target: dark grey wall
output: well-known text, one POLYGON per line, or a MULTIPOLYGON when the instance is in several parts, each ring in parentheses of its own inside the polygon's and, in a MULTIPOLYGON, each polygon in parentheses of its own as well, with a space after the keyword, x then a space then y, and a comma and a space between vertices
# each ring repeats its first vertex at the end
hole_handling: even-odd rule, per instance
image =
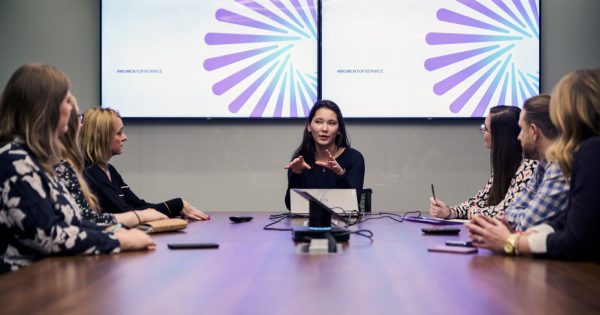
POLYGON ((571 71, 582 68, 600 68, 600 1, 594 0, 541 0, 542 4, 542 65, 543 91, 549 93, 554 85, 558 82, 563 75, 571 71))
POLYGON ((0 86, 3 87, 10 76, 20 65, 31 62, 38 62, 56 65, 68 74, 72 82, 72 88, 81 103, 89 107, 98 104, 99 98, 99 5, 97 0, 22 0, 0 0, 0 41, 2 47, 0 51, 0 86))
MULTIPOLYGON (((126 129, 129 139, 125 154, 114 159, 124 178, 144 198, 157 201, 180 194, 200 208, 212 211, 243 210, 282 210, 286 181, 283 166, 300 140, 302 122, 217 122, 211 121, 161 122, 127 122, 126 129)), ((488 155, 477 128, 480 122, 408 121, 372 121, 368 122, 350 122, 348 126, 353 146, 365 154, 367 170, 365 185, 374 189, 373 206, 375 210, 402 210, 425 209, 430 192, 429 183, 435 183, 438 197, 450 203, 461 202, 482 186, 489 175, 488 155)), ((73 82, 73 91, 84 109, 99 104, 99 6, 97 0, 1 0, 0 5, 0 40, 2 44, 0 63, 0 87, 4 85, 11 73, 22 64, 35 61, 56 65, 68 73, 73 82)), ((542 0, 542 90, 547 93, 563 74, 576 68, 600 67, 600 18, 600 0, 542 0)))

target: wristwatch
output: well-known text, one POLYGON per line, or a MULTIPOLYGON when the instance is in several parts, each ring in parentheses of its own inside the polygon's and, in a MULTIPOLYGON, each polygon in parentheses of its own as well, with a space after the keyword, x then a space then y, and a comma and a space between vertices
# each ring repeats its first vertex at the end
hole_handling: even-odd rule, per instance
POLYGON ((515 233, 509 235, 504 245, 504 252, 507 254, 511 255, 515 255, 517 250, 519 236, 521 235, 515 233))

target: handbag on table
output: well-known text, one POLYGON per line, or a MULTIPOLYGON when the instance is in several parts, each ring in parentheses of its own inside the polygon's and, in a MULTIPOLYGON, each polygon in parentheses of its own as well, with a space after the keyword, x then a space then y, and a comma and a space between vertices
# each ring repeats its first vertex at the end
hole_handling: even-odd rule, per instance
POLYGON ((154 233, 166 232, 171 231, 176 231, 184 229, 187 227, 187 221, 179 218, 171 218, 167 219, 163 219, 141 223, 135 227, 149 234, 154 233))

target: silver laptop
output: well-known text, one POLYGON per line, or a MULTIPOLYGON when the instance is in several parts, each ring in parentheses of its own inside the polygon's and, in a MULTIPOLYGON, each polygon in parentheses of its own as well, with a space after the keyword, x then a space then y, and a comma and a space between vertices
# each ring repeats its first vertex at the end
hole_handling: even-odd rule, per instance
MULTIPOLYGON (((301 189, 301 190, 309 193, 318 199, 324 204, 336 212, 343 215, 351 215, 353 211, 359 211, 356 190, 354 189, 301 189)), ((295 214, 309 214, 309 202, 291 189, 290 194, 291 212, 295 214)))

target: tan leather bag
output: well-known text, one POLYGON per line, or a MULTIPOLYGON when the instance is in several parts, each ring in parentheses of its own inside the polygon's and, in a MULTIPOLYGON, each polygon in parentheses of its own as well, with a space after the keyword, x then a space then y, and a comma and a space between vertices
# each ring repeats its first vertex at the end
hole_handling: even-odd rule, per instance
POLYGON ((186 228, 188 223, 185 220, 177 218, 166 219, 158 220, 147 222, 140 224, 135 227, 149 234, 154 233, 173 231, 181 230, 186 228))

